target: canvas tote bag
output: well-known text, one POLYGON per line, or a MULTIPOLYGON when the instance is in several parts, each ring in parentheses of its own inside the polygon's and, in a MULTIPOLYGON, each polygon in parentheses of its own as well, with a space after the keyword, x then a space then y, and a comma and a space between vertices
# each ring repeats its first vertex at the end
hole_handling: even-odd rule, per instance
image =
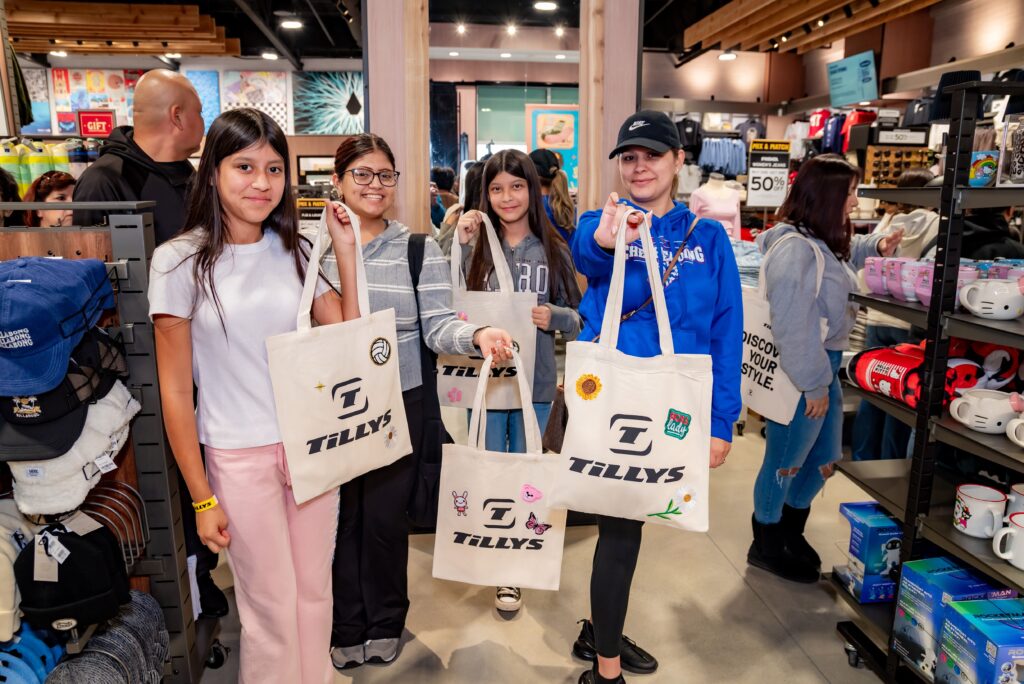
MULTIPOLYGON (((824 257, 816 244, 797 233, 789 233, 774 243, 765 255, 760 271, 758 288, 744 287, 742 291, 744 323, 741 392, 745 405, 767 419, 786 425, 791 424, 802 392, 797 389, 781 367, 780 356, 771 327, 770 309, 764 280, 765 266, 773 251, 781 244, 790 239, 803 239, 812 247, 816 260, 816 292, 820 292, 824 269, 824 257)), ((827 333, 827 320, 822 319, 822 341, 827 333)))
MULTIPOLYGON (((526 380, 532 388, 537 329, 532 322, 532 308, 538 304, 537 292, 515 292, 512 277, 498 237, 487 215, 481 212, 499 288, 493 292, 467 290, 462 270, 462 248, 457 235, 453 237, 450 260, 453 294, 453 307, 459 318, 477 325, 493 326, 508 331, 523 362, 521 370, 527 374, 526 380)), ((471 408, 483 360, 480 356, 439 355, 437 381, 439 399, 442 406, 471 408)), ((487 407, 497 410, 522 409, 514 365, 500 365, 490 370, 493 381, 488 386, 487 407)))
POLYGON ((633 211, 624 216, 618 228, 613 269, 599 342, 572 341, 566 346, 565 395, 569 415, 552 505, 579 511, 657 523, 688 530, 708 530, 708 502, 712 361, 710 355, 676 354, 657 259, 646 215, 640 231, 657 323, 661 354, 650 358, 635 357, 616 350, 623 302, 626 253, 626 219, 633 211))
MULTIPOLYGON (((302 503, 374 469, 385 466, 412 452, 401 388, 395 315, 393 308, 371 313, 361 249, 356 252, 359 319, 315 327, 311 326, 311 309, 319 273, 318 262, 331 241, 322 215, 313 247, 298 310, 296 331, 270 337, 266 344, 277 415, 296 504, 302 503)), ((361 244, 358 217, 346 207, 356 238, 356 245, 361 244)))
MULTIPOLYGON (((495 381, 484 373, 477 381, 468 445, 445 445, 441 477, 440 502, 434 548, 433 577, 486 586, 511 586, 550 590, 558 590, 564 541, 566 511, 550 506, 550 496, 558 467, 557 458, 541 454, 541 437, 524 371, 514 376, 522 397, 527 454, 485 451, 486 435, 487 384, 495 381)), ((522 358, 516 353, 513 364, 522 371, 522 358)))

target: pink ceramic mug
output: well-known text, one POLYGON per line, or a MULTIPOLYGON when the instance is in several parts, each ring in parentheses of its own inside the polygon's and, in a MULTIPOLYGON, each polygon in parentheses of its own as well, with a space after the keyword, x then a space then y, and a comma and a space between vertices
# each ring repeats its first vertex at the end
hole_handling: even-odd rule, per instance
POLYGON ((1009 269, 1004 279, 1018 279, 1024 277, 1024 267, 1017 266, 1009 269))
MULTIPOLYGON (((926 307, 930 306, 932 281, 934 272, 934 263, 929 263, 926 267, 919 269, 917 278, 915 282, 915 293, 921 303, 926 307)), ((955 306, 955 310, 960 309, 959 292, 968 283, 975 281, 980 277, 978 271, 974 266, 964 265, 959 268, 955 306)))
POLYGON ((987 278, 990 279, 1005 279, 1009 278, 1009 273, 1013 266, 1012 264, 1002 263, 998 262, 993 264, 989 267, 987 278))
POLYGON ((878 256, 866 257, 865 264, 864 275, 866 284, 870 292, 877 295, 882 295, 887 294, 884 281, 884 271, 887 258, 878 256))
POLYGON ((898 299, 909 302, 917 302, 918 298, 916 294, 916 282, 922 268, 932 265, 924 261, 912 261, 904 263, 900 266, 900 270, 901 286, 899 294, 894 295, 898 299))
POLYGON ((913 260, 907 257, 893 257, 886 260, 883 275, 886 293, 898 299, 903 299, 903 291, 901 279, 903 266, 913 260))

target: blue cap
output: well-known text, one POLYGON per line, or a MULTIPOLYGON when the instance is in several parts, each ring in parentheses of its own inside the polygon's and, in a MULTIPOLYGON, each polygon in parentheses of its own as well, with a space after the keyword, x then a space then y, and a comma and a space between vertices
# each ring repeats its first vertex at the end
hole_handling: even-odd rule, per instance
POLYGON ((31 280, 59 290, 66 290, 71 282, 82 288, 80 296, 89 295, 83 308, 86 321, 91 321, 85 328, 93 326, 102 311, 114 307, 115 303, 113 292, 104 263, 97 259, 83 259, 79 260, 42 257, 26 257, 0 262, 0 281, 15 280, 31 280))

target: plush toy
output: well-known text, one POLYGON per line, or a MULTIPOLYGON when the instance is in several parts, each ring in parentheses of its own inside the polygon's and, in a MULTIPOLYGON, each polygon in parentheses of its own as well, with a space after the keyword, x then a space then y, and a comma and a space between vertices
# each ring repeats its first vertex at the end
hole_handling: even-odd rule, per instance
MULTIPOLYGON (((902 345, 865 350, 852 357, 847 367, 847 374, 850 381, 864 390, 880 394, 902 402, 913 408, 917 408, 923 388, 922 368, 924 361, 924 350, 920 345, 902 345)), ((955 358, 949 360, 944 386, 944 404, 948 404, 960 391, 980 387, 984 372, 981 365, 967 358, 955 358)))
POLYGON ((967 357, 979 363, 982 368, 982 376, 977 387, 988 389, 1003 389, 1014 380, 1021 366, 1021 352, 1017 349, 1001 345, 979 342, 972 342, 967 357))

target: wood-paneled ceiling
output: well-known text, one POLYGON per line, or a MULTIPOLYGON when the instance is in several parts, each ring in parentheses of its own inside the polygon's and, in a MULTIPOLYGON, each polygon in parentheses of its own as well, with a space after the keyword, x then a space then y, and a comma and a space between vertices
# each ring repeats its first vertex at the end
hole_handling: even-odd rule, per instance
POLYGON ((728 4, 686 28, 683 37, 684 46, 689 49, 703 49, 714 48, 759 51, 795 51, 801 54, 927 8, 942 0, 732 0, 728 4))

